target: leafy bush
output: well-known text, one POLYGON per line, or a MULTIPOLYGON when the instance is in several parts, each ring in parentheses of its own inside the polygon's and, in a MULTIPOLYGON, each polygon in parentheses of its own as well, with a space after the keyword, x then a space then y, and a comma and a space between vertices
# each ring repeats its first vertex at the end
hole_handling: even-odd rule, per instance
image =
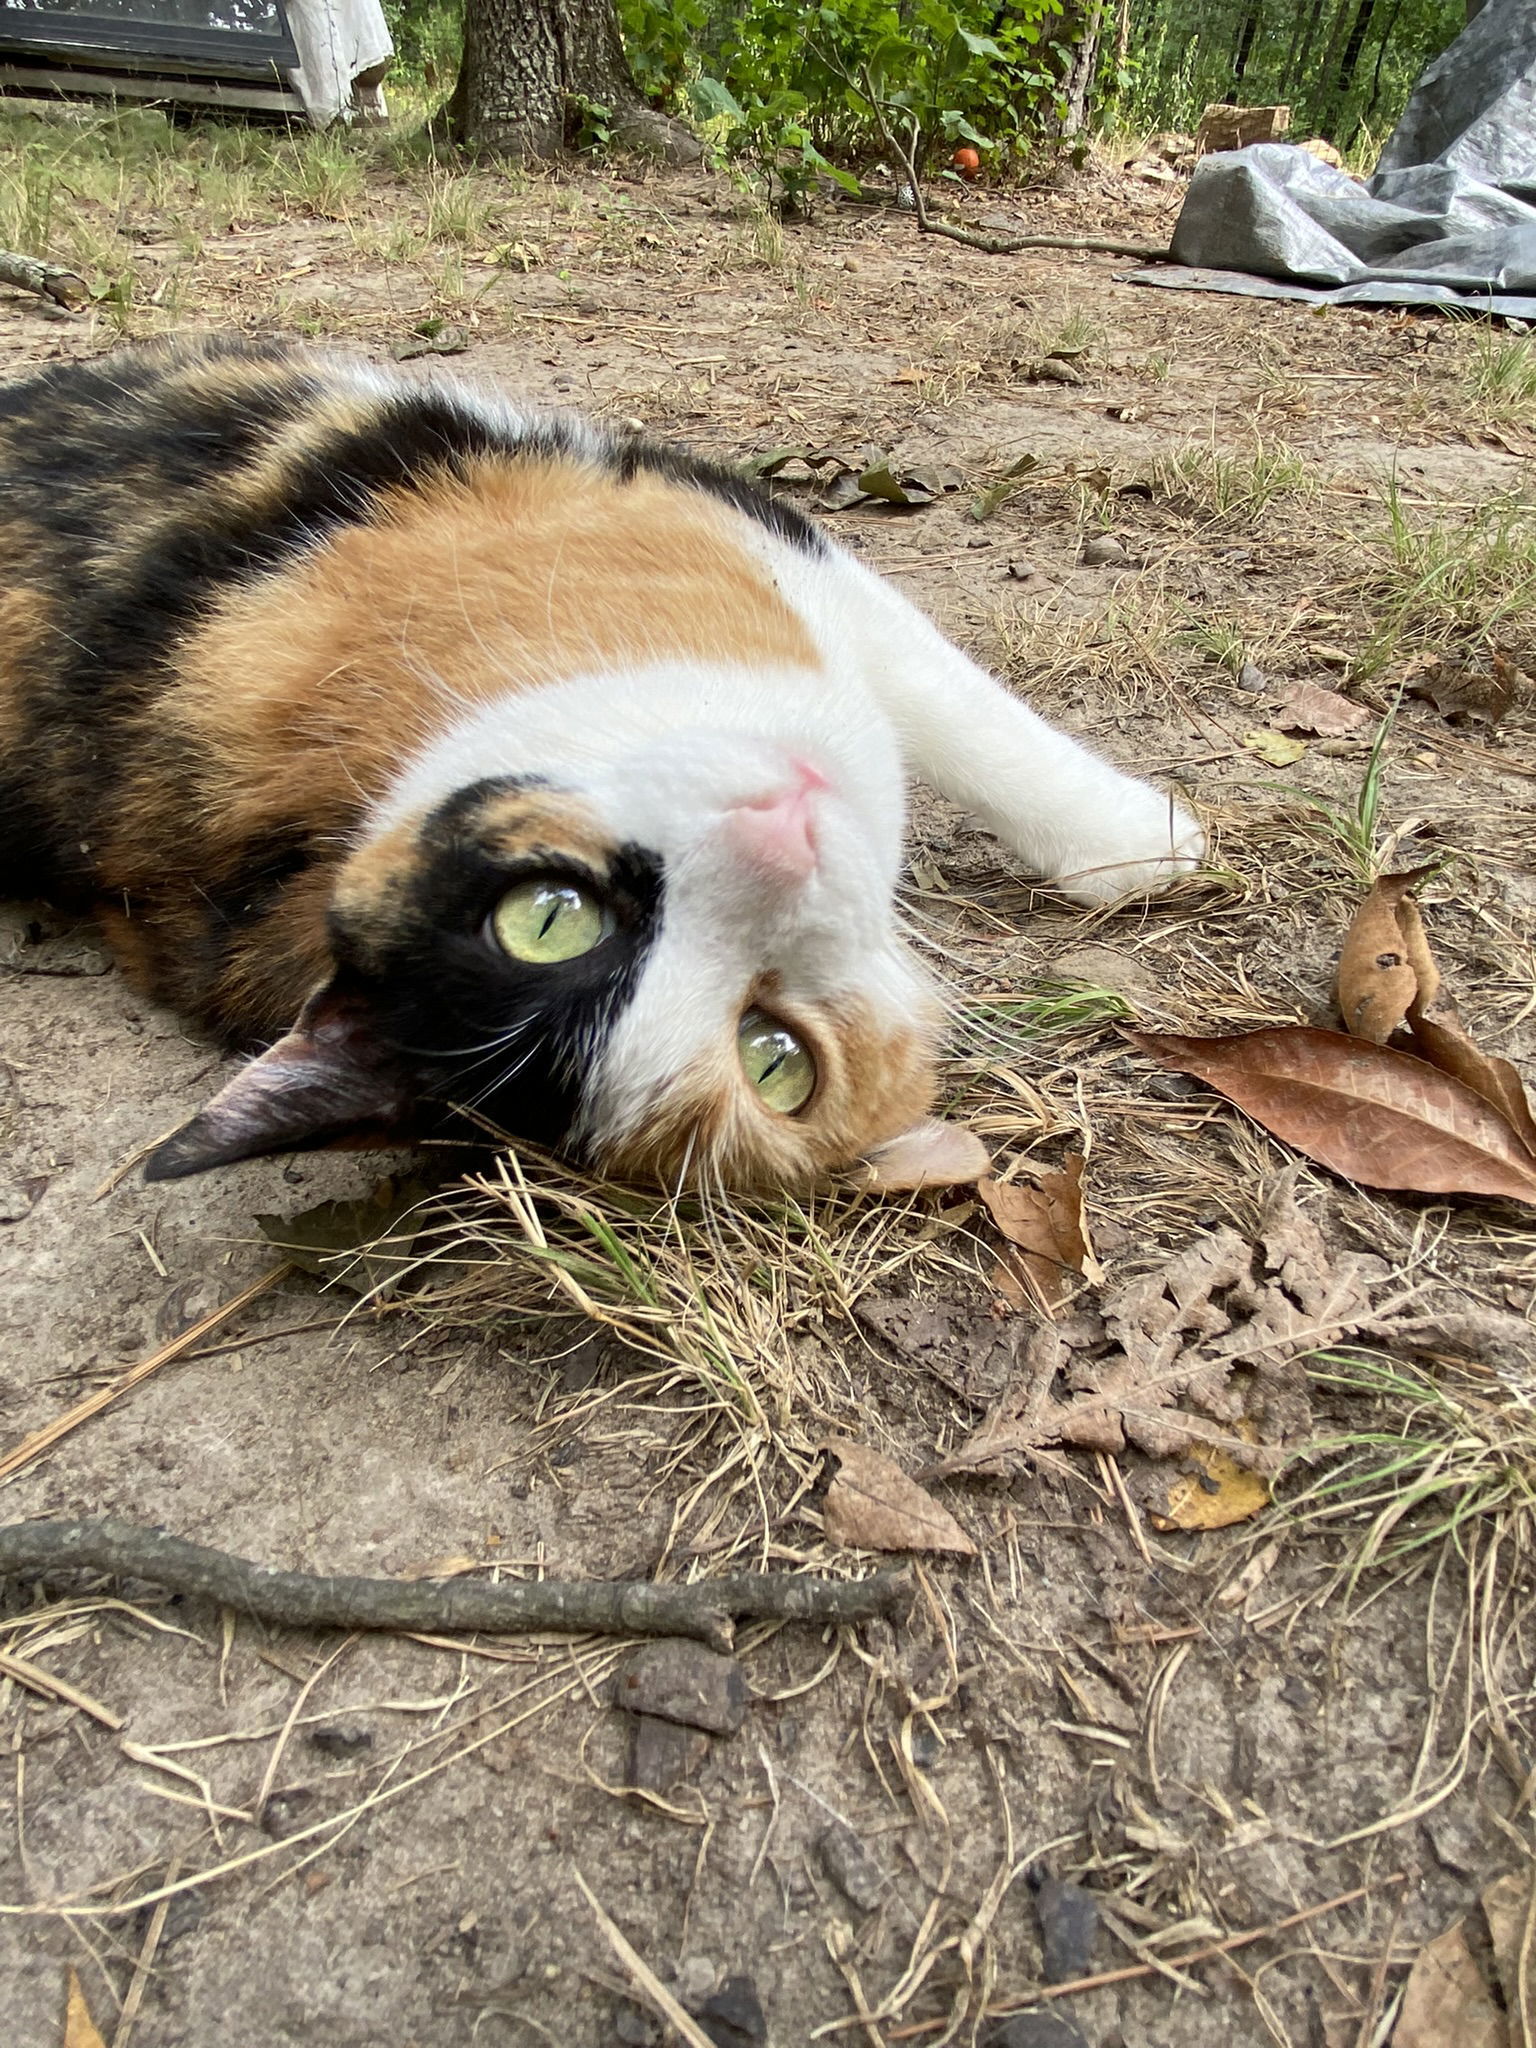
POLYGON ((1052 38, 1071 0, 1007 0, 1000 7, 973 0, 826 0, 808 7, 799 0, 618 0, 625 40, 637 81, 653 100, 678 102, 717 126, 726 148, 774 161, 792 191, 796 174, 828 169, 828 157, 851 159, 881 147, 878 107, 905 146, 914 134, 920 147, 961 142, 1001 152, 1038 132, 1042 116, 1054 111, 1062 56, 1052 38))

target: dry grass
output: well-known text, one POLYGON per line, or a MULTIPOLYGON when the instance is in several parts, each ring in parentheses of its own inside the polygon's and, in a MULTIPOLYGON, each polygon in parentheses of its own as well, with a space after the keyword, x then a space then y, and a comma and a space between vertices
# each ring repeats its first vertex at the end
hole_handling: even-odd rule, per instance
POLYGON ((1525 495, 1493 497, 1465 507, 1443 509, 1410 504, 1394 478, 1383 489, 1381 523, 1360 542, 1355 564, 1340 584, 1342 594, 1363 604, 1372 619, 1371 633, 1355 664, 1355 674, 1369 679, 1421 653, 1480 652, 1501 645, 1525 656, 1531 645, 1529 620, 1536 605, 1536 512, 1525 495))
POLYGON ((1536 346, 1529 338, 1506 335, 1488 323, 1481 323, 1475 336, 1473 361, 1464 378, 1464 387, 1477 417, 1487 424, 1526 428, 1536 425, 1536 346))

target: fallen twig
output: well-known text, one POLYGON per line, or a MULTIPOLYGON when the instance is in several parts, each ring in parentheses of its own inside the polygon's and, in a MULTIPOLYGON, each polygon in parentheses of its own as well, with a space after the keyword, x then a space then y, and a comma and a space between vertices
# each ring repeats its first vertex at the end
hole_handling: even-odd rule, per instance
POLYGON ((846 1622, 900 1612, 910 1600, 910 1584, 904 1573, 882 1572, 861 1581, 836 1581, 789 1574, 734 1574, 686 1584, 639 1581, 411 1581, 277 1571, 144 1525, 102 1518, 82 1521, 31 1521, 0 1527, 0 1577, 30 1571, 89 1569, 149 1579, 178 1594, 205 1597, 260 1619, 292 1627, 493 1634, 547 1630, 600 1635, 685 1635, 728 1650, 736 1618, 846 1622))
POLYGON ((925 210, 918 220, 919 231, 941 236, 992 254, 1008 254, 1032 248, 1103 253, 1151 262, 1172 260, 1168 245, 1148 245, 1101 238, 1043 235, 996 236, 969 229, 935 218, 925 210))
MULTIPOLYGON (((1112 254, 1144 261, 1171 260, 1171 248, 1097 238, 1042 235, 998 236, 985 234, 935 217, 928 207, 918 167, 920 133, 914 118, 907 146, 898 141, 867 66, 856 85, 870 104, 881 139, 898 160, 906 176, 905 190, 910 196, 911 208, 919 233, 937 235, 992 254, 1011 254, 1027 248, 1038 248, 1112 254)), ((856 82, 844 71, 850 85, 856 82)))
POLYGON ((90 298, 90 290, 84 279, 66 268, 10 251, 0 250, 0 283, 37 294, 70 311, 74 311, 90 298))
POLYGON ((227 1300, 107 1386, 100 1388, 19 1442, 0 1459, 0 1482, 8 1478, 139 1383, 196 1346, 200 1340, 269 1290, 295 1270, 285 1261, 267 1270, 241 1292, 227 1300))
MULTIPOLYGON (((1184 1954, 1164 1959, 1161 1964, 1145 1963, 1130 1965, 1057 1984, 1041 1986, 987 2007, 985 2016, 990 2019, 1019 2013, 1044 2002, 1156 1974, 1161 1967, 1182 1970, 1280 1933, 1361 1900, 1375 1890, 1406 1883, 1407 1873, 1397 1873, 1254 1929, 1250 1929, 1184 1954)), ((888 2038, 894 2042, 916 2039, 925 2033, 939 2031, 948 2023, 942 2019, 917 2023, 894 2031, 888 2038)))

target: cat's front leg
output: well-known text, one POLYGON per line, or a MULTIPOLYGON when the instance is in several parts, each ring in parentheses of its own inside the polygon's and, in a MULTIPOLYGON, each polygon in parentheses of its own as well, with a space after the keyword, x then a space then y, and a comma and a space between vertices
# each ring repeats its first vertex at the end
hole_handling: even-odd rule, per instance
POLYGON ((896 726, 910 769, 945 795, 973 812, 1035 872, 1054 881, 1079 903, 1095 905, 1153 892, 1199 867, 1205 853, 1205 833, 1190 812, 1168 793, 1117 769, 1042 719, 948 643, 922 615, 867 572, 858 571, 866 596, 877 601, 866 680, 896 726))

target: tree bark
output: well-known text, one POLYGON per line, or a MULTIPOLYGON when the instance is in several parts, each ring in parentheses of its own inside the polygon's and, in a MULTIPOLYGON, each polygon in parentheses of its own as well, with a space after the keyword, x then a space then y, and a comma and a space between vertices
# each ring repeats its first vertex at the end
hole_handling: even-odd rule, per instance
POLYGON ((1260 6, 1257 0, 1253 0, 1242 21, 1233 66, 1233 76, 1234 86, 1240 84, 1244 78, 1260 18, 1260 6))
POLYGON ((1088 124, 1089 104, 1096 72, 1104 4, 1104 0, 1089 0, 1080 13, 1080 30, 1072 52, 1071 63, 1061 83, 1065 108, 1061 125, 1062 136, 1070 138, 1082 134, 1088 124))
POLYGON ((1361 119, 1361 125, 1368 126, 1375 116, 1381 93, 1384 61, 1403 6, 1403 0, 1396 0, 1393 10, 1382 30, 1374 70, 1370 97, 1361 119))
POLYGON ((1283 96, 1289 98, 1294 96, 1298 81, 1306 69, 1321 20, 1324 0, 1310 0, 1310 6, 1304 15, 1299 9, 1291 43, 1286 59, 1281 90, 1283 96))
POLYGON ((1336 79, 1336 92, 1340 103, 1353 85, 1360 55, 1369 32, 1376 0, 1358 0, 1358 5, 1341 58, 1336 79))
POLYGON ((623 49, 614 0, 466 0, 461 71, 446 113, 452 139, 473 151, 517 157, 548 157, 559 153, 569 139, 575 102, 582 100, 607 108, 615 140, 681 161, 700 154, 686 130, 646 106, 633 81, 623 49))
POLYGON ((90 297, 89 288, 83 279, 69 269, 0 248, 0 284, 35 293, 70 311, 75 310, 90 297))
POLYGON ((797 1574, 740 1573, 686 1584, 645 1581, 404 1581, 281 1571, 175 1537, 163 1529, 107 1517, 82 1521, 32 1521, 0 1527, 0 1576, 83 1569, 148 1579, 184 1596, 201 1597, 286 1627, 440 1633, 554 1631, 611 1635, 683 1635, 728 1652, 736 1618, 803 1620, 826 1625, 904 1613, 911 1603, 911 1584, 905 1573, 887 1570, 862 1580, 837 1581, 797 1574))

